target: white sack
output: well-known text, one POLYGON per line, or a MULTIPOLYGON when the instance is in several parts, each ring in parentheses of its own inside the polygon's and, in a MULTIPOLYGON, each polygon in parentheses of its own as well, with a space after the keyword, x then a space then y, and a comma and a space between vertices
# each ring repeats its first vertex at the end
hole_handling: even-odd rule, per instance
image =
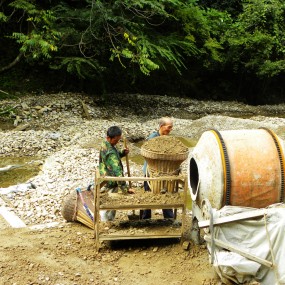
MULTIPOLYGON (((275 259, 276 269, 267 267, 256 262, 243 257, 235 253, 227 252, 219 247, 215 247, 214 254, 214 267, 221 279, 230 280, 237 284, 241 284, 252 279, 257 281, 264 285, 285 284, 285 204, 275 204, 265 209, 266 221, 264 217, 260 218, 243 220, 214 226, 214 238, 222 241, 241 250, 271 262, 275 259), (272 248, 273 258, 271 253, 270 246, 272 248)), ((221 209, 214 212, 214 218, 226 216, 248 211, 257 210, 254 208, 230 206, 226 206, 221 209)), ((209 251, 212 247, 208 244, 209 251)))

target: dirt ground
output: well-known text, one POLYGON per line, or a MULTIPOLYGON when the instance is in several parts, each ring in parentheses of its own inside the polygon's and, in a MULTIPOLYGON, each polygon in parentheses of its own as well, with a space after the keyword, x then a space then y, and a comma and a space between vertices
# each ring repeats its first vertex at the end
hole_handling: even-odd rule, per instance
MULTIPOLYGON (((208 255, 205 245, 195 246, 190 240, 191 216, 188 210, 186 216, 182 238, 154 239, 143 239, 100 241, 100 249, 96 249, 95 231, 79 223, 65 223, 53 228, 41 230, 26 230, 18 234, 24 239, 25 246, 17 240, 5 248, 7 252, 6 256, 10 255, 15 256, 14 246, 18 246, 21 256, 25 256, 25 266, 32 274, 27 277, 27 283, 16 283, 17 284, 96 284, 100 285, 115 284, 133 284, 150 285, 164 283, 176 285, 181 284, 200 284, 207 285, 220 283, 208 261, 208 255), (35 256, 30 254, 35 251, 35 256), (22 236, 28 236, 27 240, 22 236)), ((182 226, 182 210, 178 208, 176 222, 162 219, 162 210, 152 210, 152 220, 138 220, 139 211, 117 211, 116 218, 113 222, 100 222, 99 235, 120 235, 177 234, 181 234, 182 226)), ((165 203, 169 204, 182 203, 184 197, 179 193, 156 195, 146 193, 141 189, 136 188, 136 194, 114 194, 102 193, 100 201, 101 207, 113 207, 134 204, 160 204, 165 203)), ((92 206, 92 199, 88 199, 92 192, 82 194, 90 209, 92 206)), ((77 208, 84 212, 83 204, 78 200, 77 208)), ((23 264, 23 259, 19 259, 19 263, 23 264)), ((15 280, 13 284, 19 280, 14 275, 15 280)), ((85 213, 85 220, 89 219, 85 213)), ((8 236, 10 231, 6 230, 8 236)), ((22 278, 20 273, 18 278, 22 278)))
POLYGON ((110 241, 102 243, 100 250, 96 251, 95 244, 94 231, 86 226, 79 223, 63 223, 49 228, 25 228, 17 229, 7 228, 1 231, 0 240, 1 245, 0 268, 0 284, 6 285, 37 284, 48 284, 57 285, 64 284, 83 285, 92 284, 105 285, 118 284, 130 285, 137 284, 144 285, 161 284, 165 283, 174 285, 183 284, 200 284, 207 285, 220 283, 216 277, 211 266, 208 262, 208 254, 204 245, 200 246, 190 245, 189 249, 185 249, 181 239, 156 239, 146 240, 110 241))

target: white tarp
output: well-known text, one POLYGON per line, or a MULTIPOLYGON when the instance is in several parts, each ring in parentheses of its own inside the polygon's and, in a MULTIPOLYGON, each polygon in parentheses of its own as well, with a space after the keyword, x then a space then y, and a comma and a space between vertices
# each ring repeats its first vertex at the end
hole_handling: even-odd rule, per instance
MULTIPOLYGON (((257 262, 244 257, 237 253, 223 249, 217 246, 214 247, 213 266, 223 282, 227 284, 242 284, 246 282, 254 280, 263 285, 285 284, 285 204, 274 204, 264 210, 265 216, 258 218, 254 218, 227 223, 218 225, 214 225, 214 238, 221 241, 242 251, 274 263, 274 267, 268 267, 257 262)), ((217 211, 213 211, 213 218, 223 217, 247 211, 253 211, 257 209, 253 208, 230 206, 226 206, 217 211)), ((209 241, 207 245, 211 253, 211 244, 209 241)))

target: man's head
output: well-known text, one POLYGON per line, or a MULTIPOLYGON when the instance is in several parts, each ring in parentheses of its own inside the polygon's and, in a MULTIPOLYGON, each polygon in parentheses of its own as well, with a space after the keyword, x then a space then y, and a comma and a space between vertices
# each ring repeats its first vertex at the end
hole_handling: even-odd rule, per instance
POLYGON ((172 118, 168 117, 163 117, 159 119, 159 134, 162 135, 169 135, 169 134, 172 130, 173 126, 173 122, 172 118))
POLYGON ((122 134, 122 130, 117 126, 113 126, 109 128, 108 127, 107 134, 107 140, 110 144, 114 146, 115 145, 118 143, 121 138, 122 134))

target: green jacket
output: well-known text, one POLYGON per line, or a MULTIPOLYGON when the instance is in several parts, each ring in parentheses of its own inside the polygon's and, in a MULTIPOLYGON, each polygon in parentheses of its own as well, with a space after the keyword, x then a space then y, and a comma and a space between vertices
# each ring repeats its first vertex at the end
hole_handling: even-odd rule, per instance
MULTIPOLYGON (((101 176, 111 176, 120 177, 124 176, 123 166, 121 160, 121 158, 125 156, 125 154, 123 150, 119 150, 114 146, 113 146, 107 141, 103 141, 101 145, 99 159, 99 171, 101 176)), ((110 188, 113 188, 118 186, 124 190, 127 188, 126 182, 124 181, 118 181, 120 182, 112 181, 108 181, 107 185, 109 189, 110 188)))

